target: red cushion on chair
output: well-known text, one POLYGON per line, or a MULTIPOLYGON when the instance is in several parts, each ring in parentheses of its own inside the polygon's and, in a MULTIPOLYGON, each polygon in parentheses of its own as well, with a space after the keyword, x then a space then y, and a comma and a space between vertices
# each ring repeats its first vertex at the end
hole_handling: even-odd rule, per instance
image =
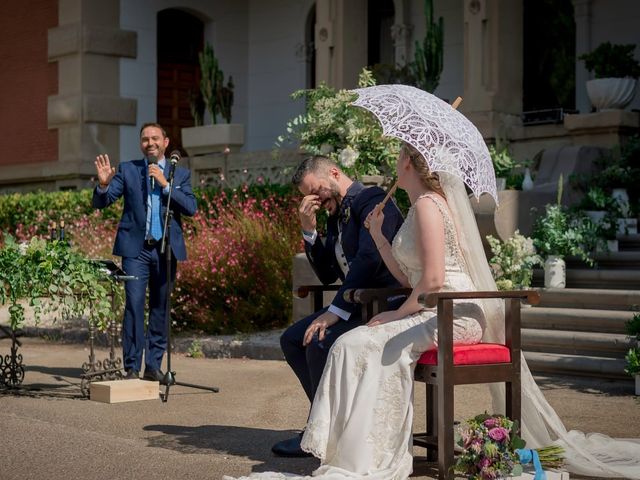
MULTIPOLYGON (((473 365, 503 363, 509 363, 511 360, 509 348, 500 344, 481 343, 472 345, 454 345, 453 352, 454 365, 473 365)), ((418 364, 437 365, 437 360, 438 350, 435 348, 424 352, 418 361, 418 364)))

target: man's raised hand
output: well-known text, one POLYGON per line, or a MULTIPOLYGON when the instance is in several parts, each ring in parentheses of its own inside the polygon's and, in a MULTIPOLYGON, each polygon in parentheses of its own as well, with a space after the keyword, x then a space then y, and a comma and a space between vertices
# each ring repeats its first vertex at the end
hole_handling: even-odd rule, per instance
POLYGON ((301 202, 298 209, 299 216, 302 228, 304 231, 311 232, 315 231, 316 227, 316 214, 320 207, 321 203, 320 196, 312 194, 304 197, 301 202))
POLYGON ((96 157, 95 163, 99 184, 102 188, 108 186, 111 180, 116 173, 115 168, 111 167, 108 155, 103 155, 101 154, 96 157))

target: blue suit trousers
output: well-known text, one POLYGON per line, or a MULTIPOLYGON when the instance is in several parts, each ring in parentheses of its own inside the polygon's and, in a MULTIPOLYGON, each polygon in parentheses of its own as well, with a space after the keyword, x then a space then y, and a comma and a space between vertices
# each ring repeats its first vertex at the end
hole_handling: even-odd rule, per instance
MULTIPOLYGON (((130 280, 125 283, 126 300, 122 334, 124 365, 125 370, 133 369, 141 372, 143 350, 145 354, 145 370, 160 370, 163 356, 167 346, 166 304, 168 288, 166 256, 160 254, 160 242, 154 246, 145 245, 138 257, 123 257, 122 262, 123 270, 128 274, 138 278, 134 280, 130 280), (149 316, 145 333, 144 321, 145 317, 144 310, 148 286, 149 288, 149 316)), ((175 279, 177 261, 172 255, 171 278, 175 279)))

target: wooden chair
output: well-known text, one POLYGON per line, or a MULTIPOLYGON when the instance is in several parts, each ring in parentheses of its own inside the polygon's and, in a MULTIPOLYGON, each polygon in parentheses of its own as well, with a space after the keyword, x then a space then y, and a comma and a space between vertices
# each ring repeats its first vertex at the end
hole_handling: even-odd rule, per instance
MULTIPOLYGON (((538 303, 539 297, 537 291, 523 291, 479 292, 442 292, 420 297, 420 301, 429 307, 437 306, 438 318, 438 348, 425 352, 419 360, 415 372, 415 381, 426 382, 426 432, 414 434, 414 445, 427 448, 427 461, 438 461, 438 479, 454 479, 454 385, 505 382, 506 415, 513 420, 521 420, 520 349, 520 301, 525 300, 532 304, 538 303), (453 346, 453 301, 463 299, 492 299, 505 300, 505 344, 491 344, 483 343, 471 346, 453 346)), ((363 318, 369 318, 386 307, 386 298, 393 292, 388 289, 362 289, 345 292, 345 300, 363 304, 363 318)))

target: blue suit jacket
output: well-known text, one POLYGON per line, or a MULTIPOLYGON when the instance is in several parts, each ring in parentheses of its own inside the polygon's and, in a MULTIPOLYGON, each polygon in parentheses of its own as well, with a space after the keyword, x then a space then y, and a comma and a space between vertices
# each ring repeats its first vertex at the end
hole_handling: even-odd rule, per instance
MULTIPOLYGON (((95 189, 93 195, 93 207, 101 209, 107 207, 123 195, 124 199, 123 213, 118 228, 113 250, 113 254, 122 257, 137 257, 143 248, 146 232, 147 204, 149 183, 148 168, 144 159, 120 162, 116 174, 112 179, 106 192, 100 193, 95 189)), ((186 260, 186 250, 183 235, 181 219, 182 215, 191 216, 195 214, 197 207, 190 180, 190 171, 181 167, 176 167, 174 178, 174 184, 171 199, 171 207, 173 214, 170 230, 170 243, 173 254, 178 261, 186 260)), ((162 194, 161 199, 163 207, 162 218, 164 218, 168 196, 162 194)), ((164 176, 169 177, 167 170, 164 176)))
MULTIPOLYGON (((344 291, 351 288, 371 288, 396 287, 401 286, 386 267, 369 232, 364 226, 364 221, 371 210, 385 198, 385 191, 378 187, 366 187, 354 181, 342 203, 348 202, 350 206, 341 218, 337 215, 329 217, 327 225, 327 236, 324 244, 318 237, 313 245, 305 241, 305 251, 312 267, 322 284, 332 284, 339 278, 344 282, 331 303, 341 309, 353 313, 357 307, 353 304, 345 301, 343 297, 344 291), (348 275, 344 276, 335 255, 335 244, 338 239, 338 222, 342 222, 342 247, 349 266, 348 275)), ((403 222, 402 214, 393 201, 388 201, 383 211, 385 216, 382 231, 390 243, 403 222)))

